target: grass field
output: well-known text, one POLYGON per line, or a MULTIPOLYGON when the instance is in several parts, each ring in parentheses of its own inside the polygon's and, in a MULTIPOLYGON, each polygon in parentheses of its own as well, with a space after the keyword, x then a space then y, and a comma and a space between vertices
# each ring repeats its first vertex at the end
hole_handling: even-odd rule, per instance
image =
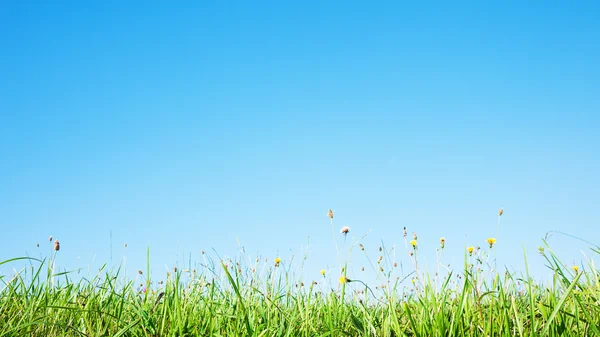
MULTIPOLYGON (((146 270, 139 270, 135 279, 127 278, 123 268, 111 270, 104 268, 93 278, 77 278, 74 272, 54 272, 58 249, 43 260, 24 257, 4 261, 0 264, 16 264, 27 262, 28 266, 14 274, 1 276, 0 309, 0 336, 600 336, 600 276, 591 259, 586 266, 565 266, 546 243, 538 249, 554 272, 553 280, 547 284, 535 284, 528 274, 528 268, 518 275, 495 271, 490 255, 497 243, 492 237, 480 247, 468 247, 465 251, 464 265, 457 269, 431 273, 419 270, 419 239, 405 234, 403 239, 414 268, 403 277, 394 276, 387 270, 396 266, 385 263, 386 249, 380 247, 378 257, 370 261, 367 272, 377 273, 378 284, 374 286, 347 277, 346 268, 340 268, 339 273, 323 270, 319 279, 303 283, 293 270, 294 261, 283 261, 277 257, 249 259, 242 256, 235 259, 222 259, 204 254, 198 269, 184 270, 174 269, 164 275, 150 275, 150 248, 146 270)), ((342 266, 351 263, 343 253, 338 255, 342 266)), ((445 241, 442 237, 438 250, 443 252, 445 241)), ((355 248, 365 253, 364 247, 359 243, 355 248)), ((596 246, 591 250, 600 253, 596 246)))

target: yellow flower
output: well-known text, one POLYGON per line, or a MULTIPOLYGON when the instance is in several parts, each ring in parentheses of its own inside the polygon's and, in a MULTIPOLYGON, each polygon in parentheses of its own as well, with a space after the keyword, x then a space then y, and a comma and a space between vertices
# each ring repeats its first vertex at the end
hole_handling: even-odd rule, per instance
POLYGON ((443 249, 445 245, 445 239, 446 238, 442 237, 440 239, 441 248, 443 249))
POLYGON ((326 271, 324 270, 326 269, 323 269, 320 271, 321 275, 325 276, 326 271))
POLYGON ((496 239, 494 238, 489 238, 486 240, 489 244, 490 248, 492 248, 493 244, 497 243, 496 242, 496 239))
POLYGON ((275 263, 275 266, 278 266, 281 261, 281 259, 282 258, 278 257, 274 259, 275 263))
POLYGON ((417 241, 413 239, 413 240, 410 241, 410 244, 414 247, 412 248, 416 248, 417 244, 417 241))
POLYGON ((349 279, 345 278, 347 277, 343 275, 341 277, 340 275, 339 282, 342 284, 346 284, 344 283, 349 282, 349 279))
POLYGON ((572 269, 576 272, 574 273, 578 273, 579 268, 578 267, 577 265, 573 266, 572 269))
POLYGON ((469 253, 469 255, 472 255, 474 248, 473 246, 469 246, 467 249, 467 250, 469 253))

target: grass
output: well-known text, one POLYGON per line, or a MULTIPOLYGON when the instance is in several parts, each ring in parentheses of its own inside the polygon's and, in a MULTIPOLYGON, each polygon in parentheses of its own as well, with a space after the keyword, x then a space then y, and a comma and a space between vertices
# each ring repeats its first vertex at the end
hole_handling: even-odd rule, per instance
MULTIPOLYGON (((292 271, 292 261, 257 259, 249 262, 241 256, 237 260, 214 258, 203 255, 204 261, 198 270, 174 270, 164 275, 164 281, 155 282, 155 275, 150 275, 150 249, 147 257, 148 265, 145 272, 140 270, 137 279, 128 279, 122 269, 109 270, 105 266, 92 278, 73 279, 75 272, 55 272, 56 251, 43 260, 25 257, 2 261, 0 265, 26 261, 28 266, 9 277, 0 275, 0 336, 423 336, 600 336, 600 274, 590 259, 586 267, 568 268, 557 257, 546 242, 538 249, 555 275, 548 285, 534 283, 526 268, 524 275, 496 272, 489 259, 493 246, 466 251, 462 270, 430 273, 419 270, 417 237, 409 242, 405 235, 405 244, 413 264, 413 270, 401 279, 384 272, 385 248, 377 261, 370 263, 382 283, 374 288, 359 280, 346 278, 347 260, 339 274, 328 273, 318 281, 303 285, 292 271)), ((600 254, 596 246, 593 251, 600 254)))

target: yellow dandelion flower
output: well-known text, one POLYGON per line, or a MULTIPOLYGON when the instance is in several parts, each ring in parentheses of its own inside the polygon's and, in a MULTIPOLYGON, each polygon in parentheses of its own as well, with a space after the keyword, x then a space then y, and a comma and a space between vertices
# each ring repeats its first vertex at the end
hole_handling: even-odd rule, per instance
POLYGON ((467 248, 467 250, 469 253, 469 255, 473 255, 472 254, 474 250, 474 247, 470 246, 467 248))
POLYGON ((323 269, 320 271, 321 275, 325 276, 326 271, 324 270, 326 269, 323 269))
POLYGON ((274 260, 275 262, 275 266, 278 266, 280 264, 281 260, 281 259, 282 258, 278 257, 274 260))
POLYGON ((573 266, 572 269, 573 269, 575 273, 579 273, 578 272, 579 269, 577 265, 573 266))
POLYGON ((490 248, 492 248, 493 244, 497 243, 496 242, 496 239, 494 238, 489 238, 486 240, 489 244, 490 248))
POLYGON ((417 244, 417 240, 414 239, 410 241, 410 244, 414 247, 412 248, 416 248, 417 244))
POLYGON ((347 277, 343 275, 341 277, 340 275, 339 282, 342 284, 346 284, 344 283, 349 282, 349 279, 345 278, 347 277))

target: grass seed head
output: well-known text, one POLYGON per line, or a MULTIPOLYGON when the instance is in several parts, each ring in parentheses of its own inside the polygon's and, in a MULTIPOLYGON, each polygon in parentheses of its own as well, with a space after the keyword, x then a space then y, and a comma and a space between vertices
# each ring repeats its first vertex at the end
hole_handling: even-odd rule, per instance
POLYGON ((55 251, 59 251, 60 249, 60 244, 58 240, 55 240, 54 243, 54 249, 55 251))

